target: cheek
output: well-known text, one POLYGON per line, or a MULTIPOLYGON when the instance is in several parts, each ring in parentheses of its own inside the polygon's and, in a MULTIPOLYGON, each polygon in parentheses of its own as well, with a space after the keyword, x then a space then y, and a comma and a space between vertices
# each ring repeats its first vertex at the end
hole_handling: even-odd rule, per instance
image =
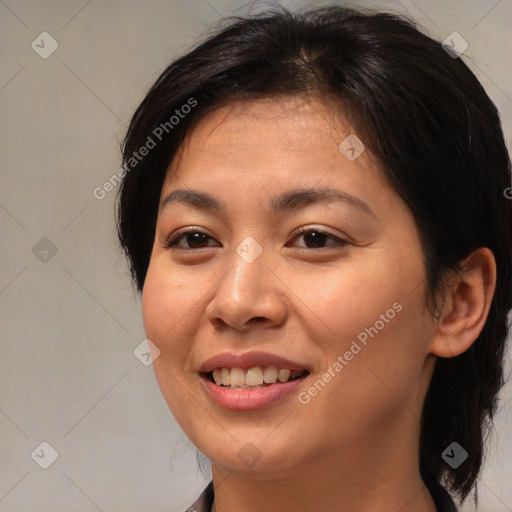
POLYGON ((179 386, 182 379, 180 373, 186 368, 187 350, 187 338, 183 330, 183 326, 186 322, 186 309, 179 297, 179 293, 175 283, 173 287, 166 277, 154 267, 150 267, 147 274, 142 295, 142 312, 144 327, 147 338, 153 342, 160 350, 160 354, 153 364, 154 369, 157 380, 167 401, 172 396, 178 396, 172 391, 179 386))
POLYGON ((326 347, 335 339, 340 341, 332 347, 336 350, 348 349, 347 342, 350 347, 350 341, 359 339, 360 343, 389 330, 397 317, 403 316, 402 312, 403 290, 399 280, 392 269, 387 268, 383 265, 360 265, 350 268, 344 272, 323 280, 322 286, 309 286, 310 299, 319 313, 319 318, 329 329, 333 335, 323 343, 326 347))
MULTIPOLYGON (((324 289, 322 304, 318 303, 321 318, 332 333, 327 337, 317 336, 318 343, 326 355, 326 369, 337 374, 332 390, 347 406, 359 403, 383 403, 396 399, 394 393, 408 401, 414 401, 422 381, 422 371, 425 360, 429 338, 432 334, 427 312, 424 306, 423 286, 414 286, 410 283, 422 283, 423 269, 420 262, 416 265, 386 265, 384 261, 378 267, 354 270, 336 281, 344 285, 331 285, 324 289), (340 363, 333 369, 335 362, 340 363)), ((358 409, 364 415, 365 408, 358 409)))
POLYGON ((169 346, 173 344, 173 340, 180 331, 181 325, 186 322, 186 312, 191 308, 187 304, 187 298, 181 292, 183 285, 176 281, 176 277, 156 258, 152 258, 146 277, 142 294, 142 311, 144 327, 148 338, 165 354, 169 350, 169 346))
POLYGON ((396 415, 421 414, 422 395, 425 382, 425 364, 429 334, 426 323, 419 316, 423 304, 408 297, 401 297, 392 304, 385 300, 380 302, 381 306, 372 308, 372 314, 368 315, 366 324, 347 333, 342 350, 338 350, 336 357, 341 355, 343 359, 343 369, 340 373, 342 378, 337 381, 336 402, 345 404, 342 409, 353 411, 356 423, 369 425, 393 420, 396 415))
POLYGON ((177 297, 177 285, 171 287, 163 275, 154 267, 149 267, 142 295, 142 310, 144 326, 147 338, 151 340, 160 350, 159 357, 154 360, 153 365, 155 376, 163 397, 175 418, 182 427, 187 428, 187 415, 183 413, 188 409, 183 396, 183 390, 186 385, 184 379, 184 369, 186 362, 187 352, 185 343, 180 343, 179 338, 176 334, 178 321, 183 317, 183 307, 177 297))
POLYGON ((163 298, 165 294, 162 284, 158 282, 158 280, 153 278, 153 274, 148 270, 142 295, 142 312, 145 331, 147 336, 161 351, 165 348, 162 344, 163 339, 163 335, 171 320, 166 313, 167 305, 163 298))

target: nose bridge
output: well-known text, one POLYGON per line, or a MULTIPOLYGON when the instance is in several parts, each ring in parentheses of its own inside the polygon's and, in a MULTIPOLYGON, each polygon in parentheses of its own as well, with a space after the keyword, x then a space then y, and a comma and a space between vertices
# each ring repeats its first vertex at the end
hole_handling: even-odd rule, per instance
POLYGON ((227 285, 230 289, 230 293, 236 295, 239 300, 243 299, 245 294, 252 296, 252 300, 256 299, 255 295, 260 292, 263 282, 262 278, 266 273, 265 261, 267 258, 263 246, 252 236, 246 236, 234 249, 233 253, 229 259, 230 263, 233 267, 231 271, 224 277, 227 278, 227 285))
POLYGON ((227 259, 227 264, 207 310, 210 321, 216 322, 221 321, 241 331, 252 318, 271 320, 271 322, 282 321, 283 305, 279 298, 279 293, 274 288, 275 280, 269 266, 269 254, 253 236, 246 236, 238 245, 233 247, 232 252, 227 259))

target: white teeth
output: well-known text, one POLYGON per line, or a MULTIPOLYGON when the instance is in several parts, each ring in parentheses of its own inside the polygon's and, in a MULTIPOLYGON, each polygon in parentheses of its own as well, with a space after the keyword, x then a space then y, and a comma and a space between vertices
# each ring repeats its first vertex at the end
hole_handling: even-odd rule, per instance
POLYGON ((214 382, 218 385, 233 388, 248 389, 253 388, 257 389, 263 387, 268 384, 273 384, 277 381, 283 383, 293 379, 301 377, 304 373, 304 370, 279 369, 274 366, 263 367, 255 366, 246 371, 237 367, 231 369, 227 368, 218 368, 213 370, 212 374, 214 382))
POLYGON ((220 382, 214 376, 215 382, 219 383, 225 386, 229 386, 230 384, 230 370, 226 368, 222 368, 220 382))
POLYGON ((252 386, 261 385, 263 382, 263 372, 259 366, 252 368, 248 370, 245 376, 245 385, 252 386))
POLYGON ((287 369, 281 369, 280 371, 279 369, 278 375, 277 377, 280 382, 284 382, 288 381, 290 377, 291 371, 287 369))
POLYGON ((240 386, 244 385, 245 381, 245 372, 240 368, 234 368, 231 370, 230 379, 230 384, 233 386, 240 386))
POLYGON ((263 374, 263 379, 265 383, 275 383, 277 379, 278 370, 275 366, 270 366, 265 368, 265 370, 263 374))

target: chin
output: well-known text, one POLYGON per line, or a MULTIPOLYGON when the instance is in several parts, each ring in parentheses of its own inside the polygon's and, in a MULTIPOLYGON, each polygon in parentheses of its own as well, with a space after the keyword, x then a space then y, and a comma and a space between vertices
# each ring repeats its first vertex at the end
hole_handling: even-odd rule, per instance
POLYGON ((268 478, 268 472, 273 473, 283 472, 288 473, 295 467, 300 467, 301 455, 289 441, 277 446, 270 441, 266 440, 261 441, 261 437, 252 438, 248 434, 227 444, 223 439, 216 444, 219 448, 212 449, 212 438, 206 441, 210 448, 203 451, 212 463, 231 473, 253 474, 262 473, 268 478))

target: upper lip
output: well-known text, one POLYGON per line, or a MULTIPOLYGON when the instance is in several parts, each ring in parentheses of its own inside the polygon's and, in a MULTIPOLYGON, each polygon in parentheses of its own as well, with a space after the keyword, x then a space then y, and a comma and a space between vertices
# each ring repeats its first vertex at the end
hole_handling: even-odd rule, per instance
POLYGON ((277 355, 263 352, 252 351, 241 354, 222 353, 210 358, 199 367, 199 372, 207 373, 219 368, 233 368, 237 367, 246 370, 256 366, 273 366, 279 369, 302 370, 307 370, 305 366, 301 364, 277 355))

